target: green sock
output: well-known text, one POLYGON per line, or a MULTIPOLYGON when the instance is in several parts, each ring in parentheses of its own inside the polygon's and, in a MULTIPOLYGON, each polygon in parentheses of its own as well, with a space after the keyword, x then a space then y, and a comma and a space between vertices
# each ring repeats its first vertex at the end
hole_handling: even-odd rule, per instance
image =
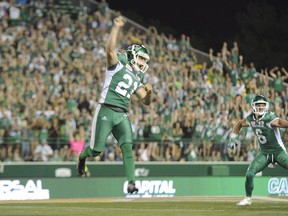
POLYGON ((247 171, 245 185, 246 196, 249 197, 253 196, 252 195, 252 192, 254 188, 254 173, 250 171, 247 171))
POLYGON ((132 153, 132 147, 131 143, 125 143, 121 145, 121 149, 123 156, 123 162, 125 169, 128 181, 130 182, 134 182, 135 180, 135 168, 134 159, 132 153))

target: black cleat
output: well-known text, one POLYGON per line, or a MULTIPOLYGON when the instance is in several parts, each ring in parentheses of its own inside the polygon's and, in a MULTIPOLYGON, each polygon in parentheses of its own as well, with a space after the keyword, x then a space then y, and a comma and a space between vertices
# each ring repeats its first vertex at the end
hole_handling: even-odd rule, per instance
POLYGON ((85 167, 85 160, 87 159, 83 158, 85 159, 80 159, 80 156, 78 159, 77 169, 78 171, 78 176, 82 176, 80 177, 85 176, 86 176, 85 167))
POLYGON ((131 194, 136 193, 140 190, 139 189, 135 187, 135 183, 134 182, 130 182, 128 185, 127 190, 128 194, 131 194))

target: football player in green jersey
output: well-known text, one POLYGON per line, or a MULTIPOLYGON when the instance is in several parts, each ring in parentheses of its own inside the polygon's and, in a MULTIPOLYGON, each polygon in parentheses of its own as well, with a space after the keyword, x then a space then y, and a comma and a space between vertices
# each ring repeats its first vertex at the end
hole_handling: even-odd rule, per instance
POLYGON ((276 162, 281 166, 286 169, 288 169, 288 155, 287 153, 281 137, 279 128, 288 128, 288 121, 280 118, 274 113, 269 110, 269 103, 263 95, 256 95, 251 103, 252 110, 253 112, 245 119, 239 120, 233 128, 230 137, 230 142, 228 146, 232 149, 236 147, 238 143, 237 138, 238 133, 242 127, 251 127, 258 140, 260 148, 260 152, 254 159, 249 166, 246 173, 245 189, 246 193, 246 197, 236 205, 242 206, 251 205, 252 201, 251 197, 254 186, 253 182, 254 176, 268 166, 270 163, 275 164, 276 162))
POLYGON ((80 153, 77 167, 79 176, 85 175, 85 161, 87 157, 97 157, 104 149, 108 135, 112 132, 113 135, 117 140, 120 146, 123 156, 123 161, 128 181, 127 192, 130 194, 138 192, 138 188, 135 185, 135 179, 134 172, 135 168, 134 159, 132 153, 132 142, 133 136, 130 121, 127 114, 131 95, 135 94, 144 105, 149 105, 151 102, 153 97, 153 93, 151 84, 143 84, 141 78, 148 68, 149 55, 144 45, 133 44, 128 47, 124 55, 116 51, 117 47, 117 42, 120 30, 125 25, 125 19, 121 16, 119 16, 114 19, 112 28, 106 44, 106 60, 107 66, 105 74, 105 79, 98 106, 96 107, 92 125, 92 129, 90 142, 90 146, 88 146, 80 153))

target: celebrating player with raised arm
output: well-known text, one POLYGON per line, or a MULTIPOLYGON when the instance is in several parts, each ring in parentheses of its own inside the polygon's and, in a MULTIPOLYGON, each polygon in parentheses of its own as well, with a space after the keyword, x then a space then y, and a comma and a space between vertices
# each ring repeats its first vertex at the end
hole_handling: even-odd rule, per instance
POLYGON ((260 152, 250 164, 246 173, 246 179, 245 183, 246 197, 241 201, 237 205, 241 206, 252 205, 252 192, 254 188, 254 184, 253 181, 255 174, 261 171, 265 168, 271 163, 277 163, 284 168, 288 170, 288 156, 285 147, 281 138, 279 128, 288 128, 288 121, 280 118, 274 113, 269 110, 269 103, 263 95, 257 95, 252 101, 251 106, 253 112, 245 119, 239 120, 234 127, 230 136, 230 142, 228 146, 232 149, 236 147, 238 143, 237 139, 237 135, 241 128, 250 126, 255 134, 258 140, 260 147, 260 152))
POLYGON ((79 176, 85 175, 85 161, 87 157, 96 157, 104 150, 107 137, 111 132, 117 140, 120 146, 123 156, 123 161, 128 181, 127 192, 131 194, 139 191, 135 186, 135 179, 134 172, 135 168, 134 159, 132 153, 132 140, 133 136, 130 121, 127 114, 131 95, 136 94, 139 99, 143 104, 148 105, 151 103, 153 93, 151 84, 144 85, 142 82, 143 74, 148 70, 148 62, 150 58, 144 45, 134 44, 130 45, 126 50, 126 53, 122 54, 116 51, 118 38, 120 30, 125 25, 125 19, 121 16, 119 16, 114 19, 113 25, 106 46, 106 55, 107 53, 105 79, 98 106, 96 108, 92 124, 92 128, 90 146, 88 146, 80 153, 77 167, 79 176))

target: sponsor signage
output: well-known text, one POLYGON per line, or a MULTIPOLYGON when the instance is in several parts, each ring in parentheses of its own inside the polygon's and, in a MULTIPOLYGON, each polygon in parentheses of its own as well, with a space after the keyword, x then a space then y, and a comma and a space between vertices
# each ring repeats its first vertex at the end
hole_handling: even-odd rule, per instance
POLYGON ((50 197, 49 190, 47 189, 43 189, 42 186, 42 182, 41 180, 37 180, 33 181, 34 180, 28 180, 25 184, 21 184, 19 180, 0 180, 0 200, 40 200, 49 199, 50 197))
POLYGON ((138 177, 147 177, 149 174, 149 169, 147 169, 143 167, 144 168, 136 168, 135 171, 135 176, 138 177))
POLYGON ((287 178, 279 178, 273 177, 275 178, 270 178, 268 182, 268 193, 271 195, 288 196, 288 189, 287 178))
POLYGON ((134 182, 137 188, 139 188, 139 192, 136 194, 127 194, 127 189, 128 181, 125 182, 123 186, 123 191, 126 195, 126 197, 146 197, 144 198, 153 197, 172 197, 176 194, 176 189, 174 187, 174 181, 172 180, 139 180, 134 182))
MULTIPOLYGON (((128 181, 123 178, 92 178, 57 178, 32 179, 28 178, 4 179, 0 179, 0 200, 40 200, 60 198, 82 198, 105 197, 119 197, 123 196, 129 198, 171 197, 184 196, 241 196, 245 195, 245 177, 188 177, 154 178, 146 177, 138 178, 135 182, 136 186, 140 191, 136 194, 127 194, 127 189, 128 181)), ((255 187, 253 193, 254 196, 288 196, 288 178, 279 176, 277 177, 255 177, 254 181, 255 187)), ((145 175, 146 170, 141 170, 142 175, 145 175)))

